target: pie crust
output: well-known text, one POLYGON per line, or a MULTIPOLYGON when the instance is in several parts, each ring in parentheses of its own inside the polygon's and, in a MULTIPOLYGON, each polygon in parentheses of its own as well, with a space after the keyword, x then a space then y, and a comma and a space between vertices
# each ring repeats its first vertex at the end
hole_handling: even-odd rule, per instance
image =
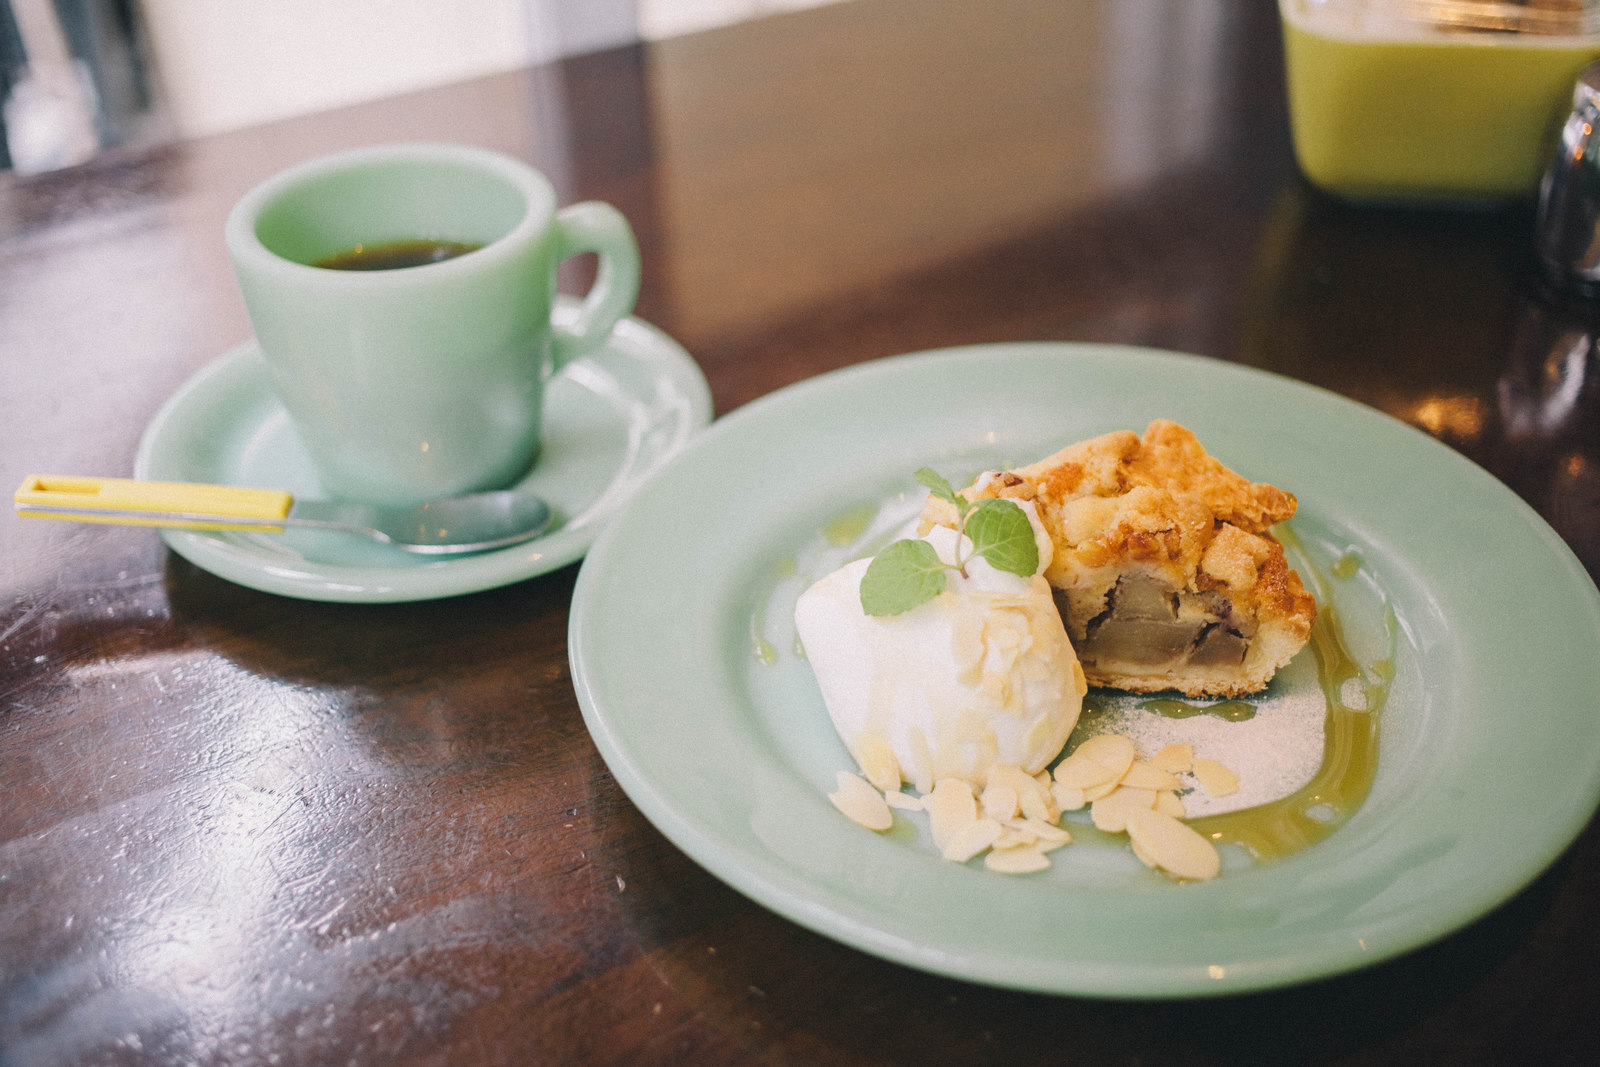
MULTIPOLYGON (((1143 693, 1175 690, 1192 697, 1233 697, 1259 691, 1307 642, 1317 609, 1269 528, 1295 514, 1297 498, 1273 486, 1248 481, 1208 454, 1191 431, 1172 421, 1156 420, 1141 436, 1122 430, 1074 444, 1028 467, 982 474, 963 494, 967 499, 1002 498, 1033 501, 1053 544, 1054 558, 1044 573, 1090 685, 1143 693)), ((949 502, 929 497, 922 526, 955 525, 956 512, 949 502)))

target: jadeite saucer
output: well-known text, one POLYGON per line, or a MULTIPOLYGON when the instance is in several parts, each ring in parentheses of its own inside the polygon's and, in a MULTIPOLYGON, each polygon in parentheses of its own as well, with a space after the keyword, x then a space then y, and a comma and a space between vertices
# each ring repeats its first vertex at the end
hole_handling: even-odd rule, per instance
MULTIPOLYGON (((545 438, 538 463, 520 485, 547 499, 557 515, 551 532, 537 540, 499 551, 447 559, 430 559, 347 535, 307 529, 271 534, 162 530, 162 537, 173 551, 205 570, 247 587, 302 599, 347 602, 401 602, 453 596, 496 587, 540 575, 581 558, 607 521, 638 487, 710 422, 712 404, 706 381, 692 358, 667 335, 638 319, 626 319, 599 352, 569 365, 546 386, 545 438)), ((224 354, 191 377, 162 407, 144 433, 134 467, 137 478, 284 488, 305 499, 326 498, 303 446, 273 388, 260 348, 251 340, 224 354)))

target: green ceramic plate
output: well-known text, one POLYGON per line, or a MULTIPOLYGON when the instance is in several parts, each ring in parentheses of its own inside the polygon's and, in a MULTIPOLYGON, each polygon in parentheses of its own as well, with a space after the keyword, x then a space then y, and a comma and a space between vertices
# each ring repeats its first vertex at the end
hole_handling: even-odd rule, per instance
MULTIPOLYGON (((460 595, 535 577, 579 559, 628 496, 710 422, 711 401, 704 377, 691 357, 667 335, 636 318, 622 320, 601 350, 568 366, 547 386, 544 435, 539 462, 520 484, 550 502, 558 518, 550 532, 532 542, 492 552, 434 559, 336 532, 296 529, 279 535, 163 530, 162 537, 176 553, 221 577, 255 589, 303 599, 348 602, 402 602, 460 595)), ((274 388, 258 346, 252 340, 214 360, 182 385, 147 426, 135 461, 136 478, 285 488, 306 499, 324 498, 320 482, 274 388)))
POLYGON ((716 424, 631 499, 594 546, 579 573, 569 641, 576 691, 595 742, 624 790, 663 833, 712 873, 773 911, 852 946, 912 966, 994 985, 1091 996, 1171 997, 1229 993, 1291 983, 1361 967, 1439 938, 1508 899, 1556 858, 1589 819, 1600 796, 1600 595, 1560 538, 1503 485, 1444 446, 1380 413, 1303 384, 1207 359, 1119 347, 1038 343, 979 347, 882 360, 810 380, 749 405, 716 424), (1354 647, 1393 658, 1395 680, 1382 720, 1378 773, 1366 803, 1326 840, 1274 863, 1234 865, 1209 884, 1178 884, 1151 873, 1114 845, 1072 844, 1041 874, 1012 878, 940 860, 909 823, 881 837, 844 820, 826 800, 837 770, 849 766, 783 613, 828 543, 859 535, 866 516, 908 514, 922 495, 909 473, 927 463, 954 477, 1038 458, 1071 441, 1160 417, 1184 422, 1230 467, 1298 493, 1302 565, 1329 567, 1350 548, 1361 556, 1360 579, 1335 584, 1354 647), (1393 648, 1371 651, 1385 605, 1394 612, 1393 648))

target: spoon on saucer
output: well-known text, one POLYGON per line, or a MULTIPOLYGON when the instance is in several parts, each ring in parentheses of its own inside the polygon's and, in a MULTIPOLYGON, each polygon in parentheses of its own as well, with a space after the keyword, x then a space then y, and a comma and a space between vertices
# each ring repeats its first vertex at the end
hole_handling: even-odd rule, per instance
POLYGON ((537 496, 517 490, 488 491, 436 499, 409 507, 383 507, 353 502, 297 500, 287 491, 216 485, 70 476, 31 475, 14 494, 14 508, 21 516, 84 522, 210 530, 242 530, 277 534, 292 526, 358 534, 412 553, 438 556, 482 552, 514 545, 537 537, 549 527, 553 517, 550 507, 537 496))

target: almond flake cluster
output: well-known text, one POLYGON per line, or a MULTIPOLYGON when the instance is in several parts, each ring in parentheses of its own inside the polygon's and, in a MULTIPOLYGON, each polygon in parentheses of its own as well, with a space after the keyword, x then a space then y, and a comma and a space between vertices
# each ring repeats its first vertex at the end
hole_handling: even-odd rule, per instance
POLYGON ((1100 831, 1127 834, 1134 854, 1146 865, 1183 880, 1207 880, 1220 873, 1220 856, 1210 840, 1186 824, 1182 794, 1190 788, 1186 776, 1211 796, 1224 796, 1238 789, 1238 777, 1216 761, 1196 757, 1190 745, 1167 745, 1147 760, 1139 759, 1133 742, 1123 735, 1107 734, 1086 739, 1053 770, 1030 775, 1016 766, 997 764, 990 767, 981 793, 962 778, 942 778, 924 795, 901 792, 899 771, 887 746, 871 753, 864 777, 848 771, 837 772, 837 790, 828 797, 842 813, 866 828, 883 833, 894 826, 894 809, 925 812, 935 845, 947 861, 965 863, 982 854, 986 869, 1011 875, 1048 869, 1050 853, 1072 842, 1070 832, 1060 825, 1063 813, 1088 808, 1091 822, 1100 831))

